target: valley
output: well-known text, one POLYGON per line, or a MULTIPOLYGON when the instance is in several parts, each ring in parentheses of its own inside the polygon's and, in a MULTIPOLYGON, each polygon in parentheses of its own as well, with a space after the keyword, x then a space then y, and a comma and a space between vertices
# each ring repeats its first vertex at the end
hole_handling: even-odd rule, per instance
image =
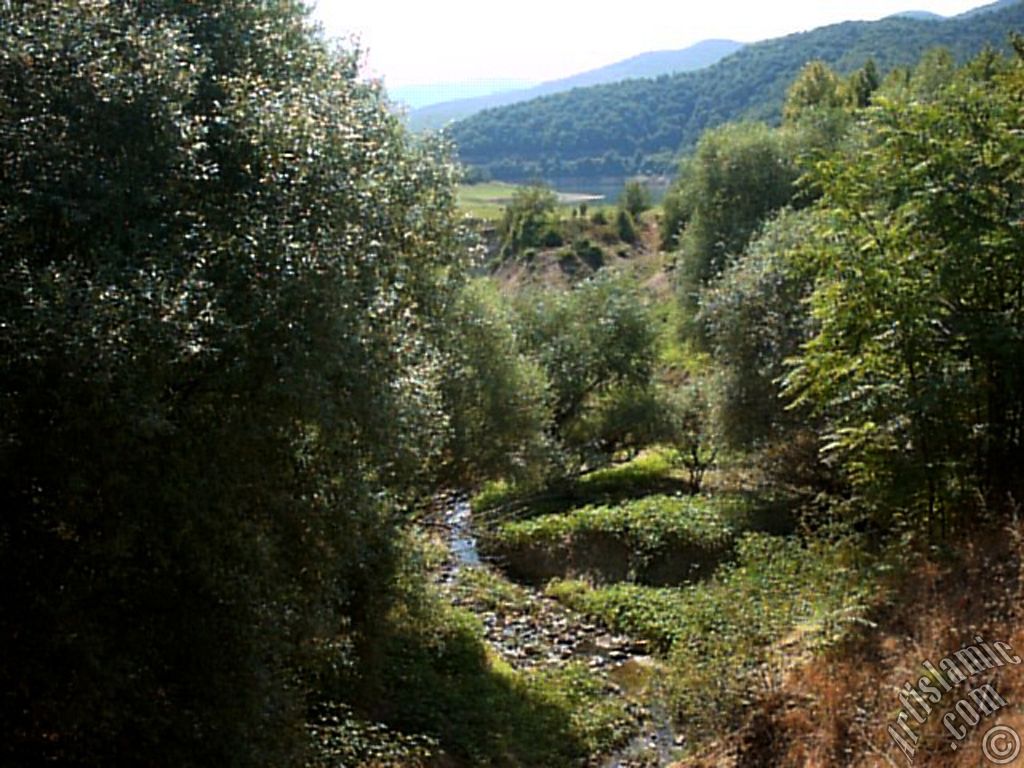
MULTIPOLYGON (((621 59, 627 28, 639 39, 659 21, 640 5, 614 17, 549 5, 536 15, 455 12, 454 5, 344 6, 369 35, 331 39, 321 25, 338 7, 271 0, 0 4, 0 369, 0 765, 280 768, 873 768, 884 765, 954 768, 1020 764, 1024 721, 1024 1, 1005 0, 948 18, 924 8, 740 45, 706 31, 704 44, 621 59), (538 57, 599 39, 621 61, 509 96, 435 134, 411 131, 378 66, 391 60, 407 81, 430 72, 462 76, 466 51, 478 51, 480 72, 524 27, 538 57)), ((737 8, 675 8, 669 21, 711 22, 737 8)))

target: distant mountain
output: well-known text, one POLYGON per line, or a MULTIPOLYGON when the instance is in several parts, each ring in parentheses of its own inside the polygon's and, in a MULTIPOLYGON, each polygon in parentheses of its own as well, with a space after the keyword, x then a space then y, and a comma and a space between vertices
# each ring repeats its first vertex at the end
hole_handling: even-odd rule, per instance
POLYGON ((894 14, 888 18, 905 18, 921 20, 941 20, 947 18, 939 14, 927 11, 906 11, 900 13, 894 14))
POLYGON ((693 146, 705 129, 740 118, 779 121, 787 88, 808 60, 822 59, 841 73, 850 73, 872 57, 883 72, 897 66, 915 64, 926 50, 944 45, 962 62, 988 46, 1006 50, 1010 32, 1024 29, 1024 0, 1004 1, 965 16, 943 19, 889 18, 874 22, 848 22, 750 45, 700 71, 583 88, 483 112, 454 124, 449 130, 458 147, 462 161, 498 179, 514 181, 564 177, 590 178, 674 172, 679 153, 693 146))
MULTIPOLYGON (((415 131, 439 129, 454 120, 462 119, 486 109, 510 105, 573 89, 638 78, 647 78, 704 68, 739 50, 744 44, 727 40, 706 40, 682 50, 648 52, 593 70, 528 88, 509 90, 468 98, 462 98, 413 109, 408 115, 408 126, 415 131)), ((400 100, 393 92, 392 98, 400 100)))
POLYGON ((536 83, 532 81, 504 79, 485 79, 468 81, 392 87, 386 88, 392 101, 411 110, 419 109, 432 105, 457 99, 469 99, 490 96, 509 91, 519 91, 533 87, 536 83))
POLYGON ((1014 5, 1021 0, 997 0, 996 2, 973 9, 963 13, 956 17, 961 19, 1000 10, 1014 5))

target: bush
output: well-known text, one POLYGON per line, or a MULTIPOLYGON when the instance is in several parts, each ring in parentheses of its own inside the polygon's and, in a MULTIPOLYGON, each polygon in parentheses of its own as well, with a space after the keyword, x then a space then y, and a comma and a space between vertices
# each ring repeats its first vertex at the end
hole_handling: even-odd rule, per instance
POLYGON ((553 191, 543 186, 516 187, 512 200, 506 208, 499 226, 500 246, 500 254, 504 258, 517 254, 528 248, 534 247, 559 247, 563 242, 557 225, 556 216, 557 197, 553 191))
POLYGON ((804 649, 822 648, 840 641, 849 628, 861 619, 876 595, 874 572, 856 567, 862 555, 858 541, 848 538, 804 543, 794 537, 782 538, 749 532, 739 540, 736 563, 723 565, 711 581, 677 588, 656 588, 624 583, 598 589, 581 582, 554 582, 547 593, 578 610, 607 622, 615 630, 647 639, 670 660, 667 687, 676 720, 695 740, 734 727, 743 711, 763 689, 764 683, 774 684, 783 666, 775 646, 785 636, 804 649))
POLYGON ((799 172, 796 162, 795 134, 756 123, 727 125, 710 131, 703 136, 693 157, 681 167, 684 174, 676 183, 677 189, 669 196, 680 202, 670 204, 667 210, 679 209, 675 215, 681 219, 665 226, 669 241, 676 235, 676 228, 685 220, 686 228, 679 242, 682 255, 682 282, 685 303, 692 305, 699 289, 717 277, 727 266, 729 259, 742 253, 750 239, 770 215, 794 200, 799 172))
POLYGON ((799 353, 801 345, 810 337, 812 324, 805 300, 813 288, 812 277, 788 256, 793 250, 803 246, 813 238, 809 214, 784 211, 765 227, 744 253, 729 266, 720 279, 702 292, 696 323, 715 362, 720 368, 714 412, 716 431, 727 446, 739 450, 750 450, 765 444, 789 439, 789 433, 806 423, 807 412, 790 410, 783 394, 781 380, 788 371, 787 361, 799 353))
POLYGON ((631 218, 638 218, 642 213, 650 208, 652 204, 650 192, 642 182, 634 180, 627 183, 624 189, 619 202, 620 209, 629 214, 631 218))
POLYGON ((496 289, 483 279, 467 285, 454 303, 448 323, 450 349, 442 386, 446 412, 450 420, 446 478, 453 487, 470 487, 485 479, 508 478, 530 485, 542 475, 551 455, 547 434, 551 417, 548 404, 547 379, 539 365, 524 354, 514 329, 512 312, 496 289))
POLYGON ((637 235, 632 215, 627 210, 621 209, 617 212, 615 225, 618 238, 623 242, 631 244, 635 243, 637 239, 637 235))

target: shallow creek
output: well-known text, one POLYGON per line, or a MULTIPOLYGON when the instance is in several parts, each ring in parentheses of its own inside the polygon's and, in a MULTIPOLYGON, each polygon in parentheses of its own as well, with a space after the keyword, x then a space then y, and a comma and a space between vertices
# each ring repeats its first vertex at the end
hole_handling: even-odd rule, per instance
POLYGON ((528 608, 487 605, 466 597, 457 587, 459 570, 465 568, 488 569, 500 578, 504 578, 500 571, 482 560, 472 528, 472 511, 466 498, 455 498, 444 507, 443 520, 450 557, 440 575, 440 581, 453 603, 476 614, 484 626, 486 641, 512 666, 519 669, 558 666, 581 661, 606 682, 609 695, 626 697, 642 726, 638 734, 616 754, 595 759, 591 765, 603 768, 633 768, 670 765, 671 756, 681 742, 673 727, 659 692, 660 665, 650 654, 646 642, 610 631, 607 627, 571 610, 534 588, 519 586, 529 595, 528 608))

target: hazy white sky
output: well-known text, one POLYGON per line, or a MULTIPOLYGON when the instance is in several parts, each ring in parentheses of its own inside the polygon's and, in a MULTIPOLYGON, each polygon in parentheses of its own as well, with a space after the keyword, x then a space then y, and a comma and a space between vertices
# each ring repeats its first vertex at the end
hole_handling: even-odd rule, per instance
POLYGON ((389 87, 486 79, 551 80, 601 66, 645 51, 682 48, 706 38, 728 38, 748 43, 850 19, 876 19, 898 12, 920 9, 950 16, 984 4, 987 0, 861 0, 852 3, 829 0, 760 0, 704 0, 700 2, 645 0, 609 3, 568 0, 507 0, 499 3, 482 0, 310 0, 316 4, 315 16, 331 37, 357 36, 368 53, 369 74, 383 77, 389 87))

